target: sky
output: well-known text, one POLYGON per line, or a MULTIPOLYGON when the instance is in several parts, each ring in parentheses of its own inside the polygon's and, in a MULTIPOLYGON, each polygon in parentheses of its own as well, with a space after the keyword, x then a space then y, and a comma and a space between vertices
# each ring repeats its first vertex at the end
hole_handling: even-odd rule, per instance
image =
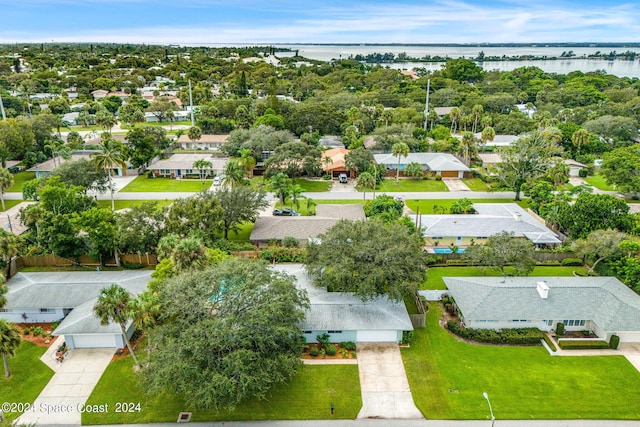
POLYGON ((23 42, 100 42, 169 44, 371 43, 472 43, 609 42, 640 42, 640 0, 528 0, 399 0, 341 0, 83 0, 0 0, 0 43, 23 42))

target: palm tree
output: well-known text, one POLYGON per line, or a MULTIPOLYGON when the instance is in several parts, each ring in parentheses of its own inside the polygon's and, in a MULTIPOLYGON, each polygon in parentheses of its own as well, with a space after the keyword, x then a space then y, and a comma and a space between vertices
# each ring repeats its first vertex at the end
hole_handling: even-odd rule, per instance
POLYGON ((244 183, 244 169, 238 160, 234 159, 230 159, 227 163, 224 169, 224 177, 221 182, 225 185, 229 185, 232 189, 235 185, 244 183))
POLYGON ((483 106, 479 104, 477 104, 472 107, 473 125, 472 133, 473 131, 474 135, 477 131, 478 124, 482 115, 484 111, 483 106))
POLYGON ((571 140, 573 144, 573 145, 577 146, 577 150, 576 154, 579 155, 581 146, 589 142, 590 138, 590 133, 585 129, 580 129, 576 131, 572 134, 571 140))
POLYGON ((410 151, 409 147, 406 143, 401 142, 393 144, 392 149, 392 155, 397 156, 398 162, 397 161, 396 178, 396 184, 398 183, 399 179, 400 161, 400 157, 407 157, 410 151))
POLYGON ((193 126, 188 130, 187 134, 192 143, 192 148, 196 140, 200 140, 202 136, 202 132, 201 128, 197 126, 193 126))
POLYGON ((430 131, 432 131, 435 123, 437 123, 439 119, 438 115, 434 109, 430 109, 427 115, 427 118, 429 122, 430 131))
POLYGON ((14 182, 14 178, 12 173, 8 169, 4 168, 0 168, 0 201, 2 206, 2 210, 5 211, 5 207, 4 194, 5 190, 13 186, 14 182))
MULTIPOLYGON (((19 248, 20 240, 17 236, 10 232, 0 229, 0 271, 3 264, 4 265, 10 265, 11 261, 13 257, 17 256, 19 252, 19 248)), ((1 273, 0 277, 2 277, 1 273)))
POLYGON ((134 326, 138 329, 145 331, 147 335, 147 357, 149 360, 152 347, 152 330, 159 322, 159 318, 162 311, 159 297, 157 293, 149 291, 146 291, 138 295, 136 299, 132 301, 133 320, 134 326))
POLYGON ((105 326, 112 322, 117 323, 120 327, 122 335, 136 365, 139 367, 140 365, 131 345, 126 329, 126 322, 132 318, 132 300, 130 292, 118 284, 114 283, 108 287, 102 289, 94 306, 93 310, 95 314, 101 321, 101 325, 105 326))
POLYGON ((106 138, 98 147, 100 153, 93 155, 97 171, 103 171, 108 175, 109 179, 112 206, 112 210, 115 211, 114 191, 112 179, 113 168, 115 167, 126 168, 126 159, 119 144, 114 140, 110 138, 106 138))
POLYGON ((366 200, 366 188, 374 188, 376 183, 376 179, 371 173, 367 172, 362 172, 357 178, 356 182, 358 187, 362 188, 363 192, 363 201, 366 200))
POLYGON ((208 172, 212 167, 213 166, 211 162, 205 159, 199 159, 193 163, 192 167, 198 170, 202 184, 204 184, 204 180, 205 178, 208 174, 208 172))
POLYGON ((482 148, 483 152, 485 146, 488 141, 493 141, 496 135, 495 131, 492 126, 488 126, 483 129, 481 134, 482 148))
POLYGON ((6 294, 8 293, 8 288, 5 284, 5 279, 4 275, 0 275, 0 310, 2 310, 6 304, 7 302, 6 294))
POLYGON ((457 107, 453 107, 450 112, 449 115, 451 123, 451 125, 450 129, 451 133, 456 133, 457 131, 457 124, 461 114, 460 109, 457 107))
POLYGON ((239 151, 240 157, 240 162, 246 170, 247 174, 250 180, 253 176, 253 170, 257 164, 256 160, 253 156, 251 150, 247 149, 242 149, 239 151))
POLYGON ((0 355, 2 353, 5 375, 8 379, 11 375, 8 363, 8 356, 14 357, 17 349, 20 345, 21 341, 20 333, 13 323, 10 322, 5 319, 0 319, 0 355))
POLYGON ((460 144, 459 148, 459 152, 463 157, 467 166, 469 165, 471 157, 474 153, 475 149, 475 138, 472 132, 464 132, 460 144))
POLYGON ((291 187, 291 192, 290 194, 292 198, 292 208, 294 204, 296 206, 295 207, 299 209, 299 198, 304 198, 302 194, 304 190, 299 184, 296 184, 291 187))

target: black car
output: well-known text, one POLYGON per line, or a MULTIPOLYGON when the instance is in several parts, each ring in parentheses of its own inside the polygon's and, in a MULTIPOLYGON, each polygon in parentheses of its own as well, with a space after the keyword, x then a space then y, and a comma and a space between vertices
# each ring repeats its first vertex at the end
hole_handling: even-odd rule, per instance
POLYGON ((273 211, 273 215, 276 216, 300 216, 301 214, 294 210, 292 209, 286 208, 284 209, 276 209, 273 211))

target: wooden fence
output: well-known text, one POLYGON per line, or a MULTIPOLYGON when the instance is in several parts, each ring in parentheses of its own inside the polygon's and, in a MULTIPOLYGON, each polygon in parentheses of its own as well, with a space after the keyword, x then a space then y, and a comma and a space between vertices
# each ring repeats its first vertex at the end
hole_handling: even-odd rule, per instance
POLYGON ((417 291, 413 296, 418 313, 409 315, 411 321, 414 328, 424 328, 426 324, 426 310, 423 303, 421 298, 417 291))
MULTIPOLYGON (((64 258, 51 254, 50 255, 28 256, 23 256, 15 258, 12 262, 11 269, 11 275, 15 274, 18 270, 24 267, 63 267, 78 266, 97 267, 102 265, 87 255, 80 255, 76 260, 64 258)), ((122 265, 131 264, 140 264, 146 266, 155 266, 158 262, 156 254, 122 254, 120 260, 122 265)), ((116 266, 115 259, 110 259, 105 262, 105 266, 116 266)))
MULTIPOLYGON (((573 258, 580 257, 573 253, 567 253, 545 252, 537 251, 533 253, 533 258, 538 262, 543 262, 541 263, 552 261, 562 262, 566 258, 573 258)), ((441 263, 445 264, 449 261, 455 261, 464 259, 464 254, 456 253, 449 253, 445 254, 430 254, 427 256, 432 256, 442 260, 441 263)))

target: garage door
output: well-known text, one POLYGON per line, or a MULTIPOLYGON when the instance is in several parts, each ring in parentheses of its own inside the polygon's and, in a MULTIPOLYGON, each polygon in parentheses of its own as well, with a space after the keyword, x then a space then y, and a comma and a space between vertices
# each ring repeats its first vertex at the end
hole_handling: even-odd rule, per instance
POLYGON ((73 335, 73 343, 75 348, 117 348, 117 335, 111 334, 94 334, 92 335, 73 335))
POLYGON ((620 337, 620 342, 625 343, 640 343, 640 332, 619 332, 618 336, 620 337))
POLYGON ((457 178, 458 176, 458 171, 442 171, 440 175, 444 178, 457 178))
POLYGON ((394 330, 390 331, 357 331, 357 342, 397 342, 397 331, 394 330))

